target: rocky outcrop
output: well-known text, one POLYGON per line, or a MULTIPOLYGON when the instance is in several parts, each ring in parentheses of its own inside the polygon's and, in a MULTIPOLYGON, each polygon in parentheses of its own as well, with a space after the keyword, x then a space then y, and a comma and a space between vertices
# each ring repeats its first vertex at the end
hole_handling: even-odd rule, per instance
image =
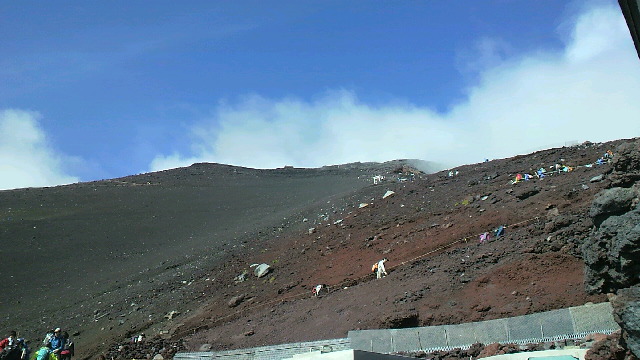
POLYGON ((635 142, 624 143, 616 148, 613 163, 613 173, 610 178, 612 182, 612 186, 619 187, 628 187, 640 180, 640 140, 636 140, 635 142))
POLYGON ((613 171, 609 177, 613 188, 602 191, 593 201, 590 212, 595 227, 591 235, 582 245, 583 257, 586 265, 585 274, 585 286, 589 292, 615 293, 611 301, 614 308, 614 316, 622 330, 622 342, 636 356, 640 357, 640 186, 637 182, 640 178, 640 141, 623 144, 616 149, 613 162, 613 171))
POLYGON ((618 331, 597 341, 593 344, 585 355, 584 360, 637 360, 637 358, 631 353, 620 332, 618 331))
MULTIPOLYGON (((587 290, 592 293, 599 292, 611 292, 640 283, 638 276, 640 272, 640 206, 622 215, 614 215, 606 217, 600 224, 589 240, 584 243, 582 249, 583 255, 587 268, 585 273, 587 290)), ((620 210, 623 206, 618 207, 604 206, 601 208, 615 209, 620 210)), ((615 188, 605 191, 610 192, 615 188)), ((623 202, 615 202, 619 205, 623 202)))
POLYGON ((596 227, 600 227, 603 221, 612 216, 624 214, 633 209, 634 205, 637 205, 639 195, 640 191, 636 187, 630 188, 621 188, 617 187, 603 191, 596 196, 590 209, 590 215, 592 218, 596 227))

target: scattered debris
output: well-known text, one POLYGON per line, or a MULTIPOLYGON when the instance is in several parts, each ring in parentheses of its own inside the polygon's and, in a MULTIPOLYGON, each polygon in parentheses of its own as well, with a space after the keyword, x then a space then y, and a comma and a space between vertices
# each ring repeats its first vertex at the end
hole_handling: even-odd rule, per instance
POLYGON ((174 318, 181 313, 179 312, 174 310, 163 316, 166 318, 170 320, 174 318))
POLYGON ((234 278, 234 282, 236 283, 240 283, 245 281, 249 271, 245 270, 243 272, 234 278))
POLYGON ((395 194, 395 192, 390 190, 388 190, 383 196, 382 198, 384 199, 395 194))

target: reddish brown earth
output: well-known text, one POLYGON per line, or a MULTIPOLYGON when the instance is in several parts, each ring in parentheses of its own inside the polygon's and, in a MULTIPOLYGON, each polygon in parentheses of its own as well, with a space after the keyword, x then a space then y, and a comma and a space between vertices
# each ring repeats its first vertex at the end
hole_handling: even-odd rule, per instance
POLYGON ((179 320, 174 336, 185 339, 188 350, 198 350, 204 343, 216 350, 249 347, 281 343, 345 337, 349 330, 451 324, 527 314, 606 300, 605 295, 587 295, 584 290, 580 242, 588 235, 591 223, 586 214, 594 194, 606 186, 607 182, 589 183, 590 179, 609 170, 609 165, 587 168, 511 185, 509 181, 519 172, 533 172, 541 166, 549 167, 563 159, 565 164, 573 166, 593 162, 613 144, 557 149, 511 159, 459 167, 460 175, 450 178, 443 173, 420 176, 414 182, 374 184, 354 196, 334 203, 334 208, 345 209, 332 215, 311 235, 304 229, 266 240, 262 250, 243 261, 236 258, 217 276, 224 284, 203 288, 206 304, 189 318, 179 320), (235 285, 231 279, 253 262, 270 264, 274 271, 263 279, 252 278, 235 285), (383 257, 388 257, 389 276, 377 281, 370 272, 371 265, 383 257), (506 234, 483 244, 478 244, 478 235, 500 225, 507 225, 506 234), (311 287, 317 283, 329 284, 329 292, 317 298, 311 297, 311 287), (242 294, 247 299, 234 309, 226 304, 231 298, 242 294), (360 210, 358 204, 371 199, 373 204, 360 210), (382 195, 388 190, 396 191, 395 195, 383 200, 382 195))
POLYGON ((589 164, 624 140, 605 144, 586 144, 458 167, 459 175, 449 178, 446 171, 427 175, 401 162, 351 165, 318 169, 255 170, 211 164, 198 164, 187 168, 64 187, 0 192, 1 236, 20 244, 31 244, 27 252, 12 249, 21 256, 0 264, 3 274, 11 272, 13 291, 0 294, 0 304, 6 312, 2 326, 36 340, 47 328, 60 326, 75 334, 79 358, 91 358, 108 350, 112 356, 129 336, 145 332, 148 338, 161 337, 142 350, 152 355, 180 343, 193 352, 207 343, 213 351, 294 342, 347 337, 348 330, 451 324, 520 315, 607 300, 605 295, 586 295, 580 247, 593 225, 587 214, 594 195, 609 185, 609 180, 590 183, 591 178, 609 172, 609 163, 511 185, 514 175, 561 163, 571 166, 589 164), (245 282, 235 283, 234 278, 255 263, 269 263, 273 271, 261 279, 250 274, 245 282), (377 281, 371 272, 371 264, 387 256, 388 276, 377 281), (506 234, 479 245, 478 234, 506 225, 506 234), (25 261, 58 250, 58 263, 25 261), (311 288, 322 282, 330 291, 311 297, 311 288), (384 174, 388 180, 373 186, 371 175, 384 174), (414 181, 396 181, 414 172, 414 181), (243 298, 232 308, 229 300, 243 298), (382 200, 388 189, 396 193, 382 200))

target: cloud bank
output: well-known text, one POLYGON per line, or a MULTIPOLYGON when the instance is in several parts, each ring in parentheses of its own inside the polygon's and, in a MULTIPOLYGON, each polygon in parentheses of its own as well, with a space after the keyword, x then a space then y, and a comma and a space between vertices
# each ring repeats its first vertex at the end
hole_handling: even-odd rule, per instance
POLYGON ((39 115, 37 113, 18 110, 0 110, 0 175, 0 190, 28 187, 52 186, 77 182, 78 178, 66 174, 63 168, 65 161, 69 160, 52 149, 49 145, 45 134, 38 124, 39 115))
POLYGON ((602 141, 640 136, 640 101, 640 66, 627 28, 619 9, 613 6, 590 8, 575 18, 568 28, 572 30, 562 39, 565 45, 561 51, 537 51, 506 59, 502 54, 490 55, 491 47, 483 46, 486 67, 478 70, 478 82, 467 89, 465 101, 453 105, 444 113, 407 103, 374 105, 362 103, 354 92, 346 90, 330 91, 310 101, 295 98, 269 99, 256 95, 248 96, 233 104, 220 103, 211 117, 191 129, 192 145, 191 152, 157 156, 150 165, 151 171, 190 165, 196 162, 214 162, 259 168, 269 168, 287 165, 310 167, 359 161, 382 161, 401 158, 415 158, 455 165, 482 161, 486 158, 500 158, 579 141, 602 141))

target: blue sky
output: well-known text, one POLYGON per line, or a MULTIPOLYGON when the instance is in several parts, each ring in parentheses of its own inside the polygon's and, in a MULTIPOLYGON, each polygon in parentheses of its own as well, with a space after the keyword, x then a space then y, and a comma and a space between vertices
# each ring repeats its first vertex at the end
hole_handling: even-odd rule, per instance
POLYGON ((311 167, 357 161, 384 161, 403 157, 440 161, 450 166, 508 156, 577 141, 600 141, 640 136, 640 63, 616 1, 565 2, 561 1, 246 1, 47 1, 0 2, 0 189, 53 185, 110 178, 188 165, 204 161, 263 168, 289 165, 311 167))

